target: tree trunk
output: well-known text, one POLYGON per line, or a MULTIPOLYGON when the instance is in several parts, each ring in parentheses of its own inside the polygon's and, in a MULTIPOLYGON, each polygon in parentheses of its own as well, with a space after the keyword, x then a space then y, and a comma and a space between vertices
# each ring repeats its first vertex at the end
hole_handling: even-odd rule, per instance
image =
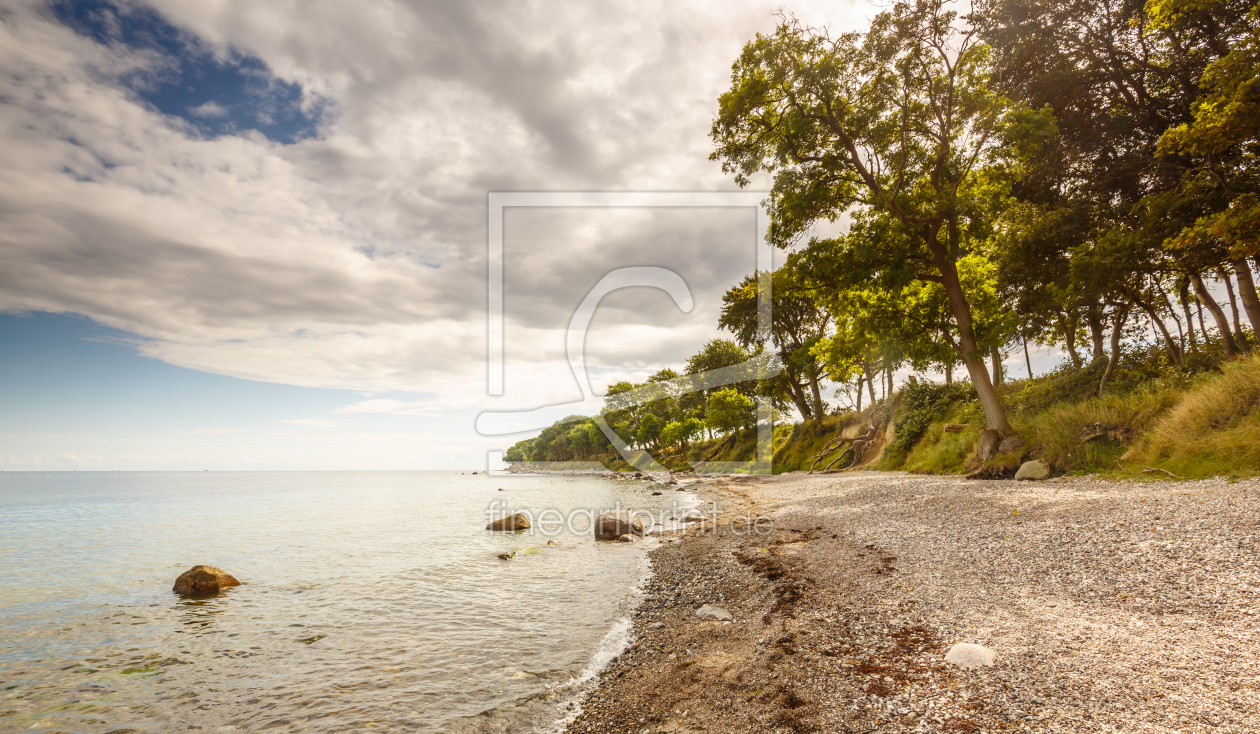
POLYGON ((856 411, 860 414, 862 410, 863 388, 862 380, 860 377, 857 384, 856 397, 856 411))
POLYGON ((1003 435, 1009 435, 1013 432, 980 355, 976 341, 969 308, 963 293, 955 265, 946 256, 940 244, 935 241, 934 232, 928 245, 933 246, 936 264, 942 275, 942 284, 947 295, 959 334, 958 352, 966 367, 984 411, 987 427, 1003 435))
POLYGON ((886 396, 891 397, 894 390, 894 375, 892 367, 886 368, 887 383, 886 396))
POLYGON ((948 362, 944 365, 945 377, 945 381, 947 385, 952 384, 953 379, 953 366, 952 362, 948 362))
POLYGON ((1100 381, 1099 391, 1100 397, 1104 392, 1105 388, 1113 373, 1119 358, 1122 329, 1128 313, 1127 305, 1116 311, 1113 317, 1113 325, 1110 340, 1111 349, 1107 364, 1100 381))
POLYGON ((803 420, 808 420, 813 416, 803 391, 793 371, 786 370, 779 378, 786 383, 790 397, 792 401, 800 413, 803 420))
POLYGON ((1025 357, 1028 376, 1029 381, 1033 379, 1033 375, 1032 371, 1030 358, 1026 340, 1026 339, 1021 332, 1021 340, 1025 357))
POLYGON ((1078 370, 1081 366, 1081 360, 1075 346, 1076 336, 1076 326, 1073 320, 1067 318, 1066 316, 1060 315, 1060 323, 1063 330, 1064 338, 1068 353, 1074 368, 1078 370))
POLYGON ((1091 332, 1093 352, 1092 359, 1095 360, 1102 358, 1105 354, 1104 347, 1104 334, 1102 320, 1097 305, 1089 306, 1087 313, 1087 323, 1091 332))
POLYGON ((1206 328, 1203 316, 1203 305, 1201 301, 1199 301, 1196 294, 1197 313, 1200 332, 1206 346, 1209 340, 1209 335, 1206 328))
POLYGON ((867 373, 866 379, 870 400, 872 407, 876 402, 876 396, 873 383, 873 376, 867 373))
POLYGON ((996 346, 991 348, 992 376, 992 381, 993 385, 998 385, 1002 384, 1003 380, 1002 355, 996 346))
POLYGON ((1236 343, 1241 352, 1245 352, 1249 351, 1248 341, 1242 329, 1237 301, 1231 279, 1227 271, 1223 268, 1217 268, 1218 275, 1224 282, 1229 298, 1233 322, 1233 329, 1236 343))
POLYGON ((817 366, 809 368, 809 381, 813 402, 813 411, 818 420, 821 420, 826 414, 825 406, 821 397, 817 366))
POLYGON ((1232 357, 1237 354, 1238 350, 1231 333, 1230 325, 1224 312, 1207 290, 1201 278, 1198 273, 1190 272, 1190 278, 1195 290, 1196 296, 1202 305, 1207 307, 1213 316, 1221 336, 1222 343, 1226 356, 1232 357))
POLYGON ((1135 303, 1146 313, 1166 341, 1168 348, 1170 357, 1175 365, 1181 365, 1182 361, 1177 346, 1162 320, 1158 317, 1157 313, 1153 307, 1141 299, 1135 299, 1135 303))
POLYGON ((1250 265, 1244 258, 1239 258, 1233 261, 1238 279, 1239 293, 1254 336, 1260 341, 1260 298, 1258 298, 1254 280, 1251 272, 1250 265))
POLYGON ((1198 341, 1195 333, 1193 316, 1189 306, 1188 300, 1183 300, 1182 305, 1185 317, 1187 321, 1187 333, 1191 352, 1197 352, 1198 346, 1198 341))

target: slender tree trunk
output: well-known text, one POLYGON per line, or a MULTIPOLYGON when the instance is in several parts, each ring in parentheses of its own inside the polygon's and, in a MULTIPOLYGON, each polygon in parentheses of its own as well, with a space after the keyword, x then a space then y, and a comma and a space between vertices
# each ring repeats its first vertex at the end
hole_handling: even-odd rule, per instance
POLYGON ((991 348, 990 354, 992 366, 992 381, 993 385, 1000 385, 1003 381, 1003 377, 1002 356, 997 346, 991 348))
POLYGON ((1108 382, 1113 374, 1119 359, 1122 330, 1127 316, 1129 307, 1125 305, 1117 310, 1113 317, 1113 323, 1110 341, 1111 348, 1106 367, 1100 381, 1099 394, 1102 395, 1108 382))
POLYGON ((1195 333, 1193 316, 1189 306, 1188 300, 1182 300, 1182 305, 1187 324, 1186 330, 1189 342, 1189 347, 1192 352, 1197 352, 1198 346, 1198 341, 1195 333))
POLYGON ((1005 436, 1013 432, 981 357, 976 341, 969 308, 963 293, 954 263, 947 258, 943 247, 934 240, 934 233, 930 244, 934 252, 936 264, 942 275, 942 284, 947 295, 959 334, 958 352, 967 369, 984 411, 987 427, 1005 436))
POLYGON ((863 387, 862 380, 860 377, 857 383, 856 398, 856 409, 859 414, 862 410, 863 394, 863 387))
POLYGON ((818 420, 821 420, 826 414, 825 406, 820 391, 817 366, 810 368, 808 377, 813 400, 813 411, 818 420))
POLYGON ((1066 346, 1070 358, 1074 368, 1078 370, 1081 366, 1081 360, 1075 346, 1076 338, 1076 327, 1074 322, 1061 314, 1059 318, 1066 346))
POLYGON ((1195 290, 1196 296, 1202 305, 1207 307, 1213 316, 1220 334, 1226 356, 1232 357, 1237 354, 1238 350, 1231 333, 1230 325, 1224 312, 1207 290, 1201 278, 1198 273, 1190 272, 1190 278, 1195 290))
POLYGON ((894 390, 894 375, 892 367, 886 368, 887 385, 886 396, 891 397, 894 390))
POLYGON ((1203 305, 1201 301, 1199 301, 1196 294, 1197 314, 1201 334, 1205 345, 1208 343, 1209 337, 1205 324, 1203 314, 1203 305))
POLYGON ((1177 342, 1179 353, 1182 357, 1182 363, 1184 366, 1184 358, 1186 346, 1185 341, 1185 335, 1179 318, 1169 296, 1156 279, 1154 284, 1157 291, 1161 296, 1170 315, 1177 327, 1178 335, 1178 340, 1177 342))
POLYGON ((1092 359, 1096 360, 1105 357, 1104 342, 1104 333, 1101 313, 1096 305, 1091 305, 1087 312, 1087 324, 1091 332, 1093 352, 1092 359))
POLYGON ((876 396, 873 381, 873 375, 867 373, 866 379, 870 400, 872 407, 876 402, 876 396))
POLYGON ((945 377, 945 381, 947 385, 952 384, 953 380, 953 366, 952 362, 948 362, 944 365, 945 377))
POLYGON ((1030 357, 1025 336, 1021 332, 1021 340, 1025 357, 1028 376, 1029 381, 1033 379, 1030 357))
POLYGON ((1260 298, 1258 298, 1254 279, 1251 272, 1250 265, 1245 258, 1237 258, 1233 263, 1238 278, 1239 294, 1242 301, 1254 336, 1260 341, 1260 298))
POLYGON ((1223 268, 1218 268, 1217 273, 1224 283, 1228 294, 1231 310, 1233 322, 1233 327, 1236 344, 1243 353, 1249 351, 1248 341, 1242 329, 1237 301, 1231 279, 1227 271, 1223 268))
POLYGON ((1170 333, 1163 322, 1158 316, 1153 306, 1140 299, 1135 299, 1135 303, 1146 313, 1159 332, 1165 340, 1168 347, 1169 355, 1174 364, 1181 365, 1182 363, 1181 357, 1176 344, 1173 340, 1170 333))

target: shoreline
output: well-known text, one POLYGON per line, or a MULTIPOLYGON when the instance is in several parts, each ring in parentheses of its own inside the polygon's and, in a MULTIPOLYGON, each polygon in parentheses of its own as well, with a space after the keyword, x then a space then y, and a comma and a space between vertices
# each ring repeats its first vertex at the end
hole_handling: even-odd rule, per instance
POLYGON ((1054 731, 1242 732, 1260 730, 1260 535, 1253 522, 1260 508, 1260 481, 1111 482, 1088 478, 1019 482, 870 473, 704 478, 686 487, 722 509, 717 522, 660 535, 662 544, 650 552, 653 569, 633 618, 631 645, 601 671, 566 732, 735 732, 1054 731), (957 642, 977 643, 995 651, 995 665, 966 670, 945 662, 945 653, 957 642), (764 517, 774 524, 768 536, 736 534, 741 517, 764 517), (704 603, 721 606, 733 616, 731 624, 697 619, 694 609, 704 603))

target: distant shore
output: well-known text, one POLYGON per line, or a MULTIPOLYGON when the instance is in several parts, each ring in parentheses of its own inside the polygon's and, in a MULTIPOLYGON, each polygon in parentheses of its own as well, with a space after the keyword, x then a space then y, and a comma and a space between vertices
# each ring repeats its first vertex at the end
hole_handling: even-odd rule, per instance
POLYGON ((1260 730, 1260 536, 1253 522, 1260 508, 1260 481, 1121 483, 1082 478, 1037 482, 987 481, 869 472, 843 475, 708 479, 690 487, 722 508, 717 522, 666 535, 652 555, 654 573, 634 620, 634 642, 602 675, 569 732, 1052 731, 1248 732, 1260 730), (965 670, 944 662, 945 652, 956 642, 979 643, 996 653, 994 666, 965 670), (759 516, 774 522, 768 535, 740 534, 731 520, 759 516), (715 604, 732 614, 731 624, 697 619, 695 608, 715 604))

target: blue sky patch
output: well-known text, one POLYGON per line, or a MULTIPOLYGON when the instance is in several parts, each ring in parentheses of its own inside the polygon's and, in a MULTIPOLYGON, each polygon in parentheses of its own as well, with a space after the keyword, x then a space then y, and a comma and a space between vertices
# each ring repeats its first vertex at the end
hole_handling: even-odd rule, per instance
POLYGON ((322 104, 307 114, 301 108, 301 87, 276 78, 259 58, 234 52, 227 60, 217 59, 208 46, 197 37, 172 25, 153 9, 131 5, 120 6, 106 0, 60 0, 51 5, 55 18, 78 33, 105 45, 121 45, 136 50, 159 54, 165 63, 154 73, 122 80, 131 91, 163 113, 186 120, 207 138, 256 130, 275 142, 290 143, 316 135, 322 104))

